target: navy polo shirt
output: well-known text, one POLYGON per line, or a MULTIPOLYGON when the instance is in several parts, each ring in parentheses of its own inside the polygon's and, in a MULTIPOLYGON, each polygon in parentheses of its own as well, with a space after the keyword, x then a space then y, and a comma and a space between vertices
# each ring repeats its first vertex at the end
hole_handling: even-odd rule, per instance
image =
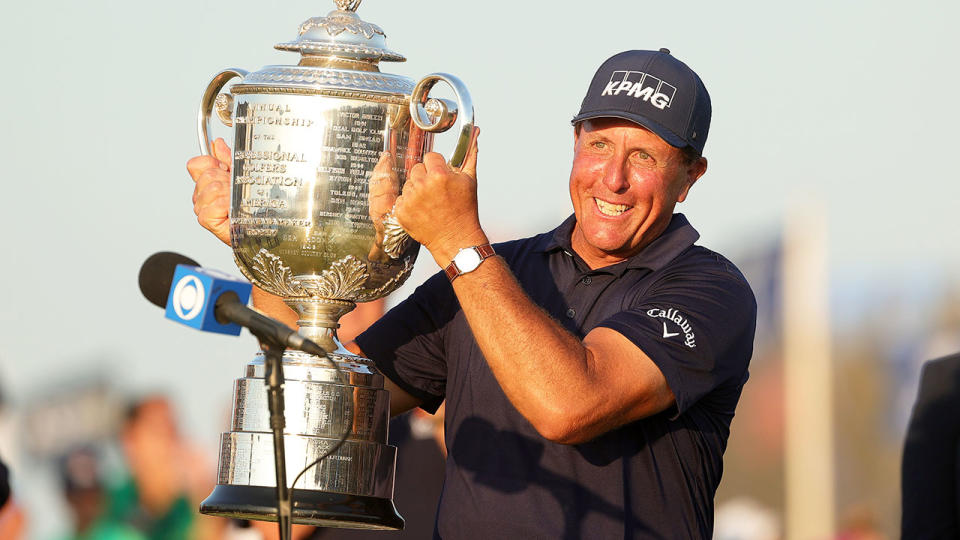
POLYGON ((391 381, 423 401, 422 407, 432 413, 446 399, 445 441, 448 449, 445 483, 438 510, 437 536, 448 539, 475 538, 711 538, 713 523, 713 499, 721 476, 722 456, 751 355, 757 307, 748 283, 734 265, 718 254, 693 244, 700 237, 682 214, 675 214, 665 232, 633 258, 592 271, 572 249, 570 237, 576 222, 572 216, 552 232, 495 246, 531 299, 580 339, 599 325, 624 334, 657 364, 676 397, 676 405, 662 413, 625 425, 584 444, 564 445, 546 441, 510 403, 485 362, 447 278, 440 271, 357 339, 357 343, 391 381))

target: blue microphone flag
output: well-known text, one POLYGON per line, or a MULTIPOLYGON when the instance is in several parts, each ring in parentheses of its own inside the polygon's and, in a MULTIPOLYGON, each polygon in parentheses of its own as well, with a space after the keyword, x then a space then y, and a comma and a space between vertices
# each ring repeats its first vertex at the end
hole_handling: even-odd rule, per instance
POLYGON ((215 304, 218 297, 229 291, 236 293, 241 303, 245 305, 249 300, 253 285, 245 280, 222 272, 189 265, 177 264, 167 301, 165 317, 198 330, 234 335, 239 335, 242 327, 234 323, 224 324, 217 322, 215 315, 215 304))

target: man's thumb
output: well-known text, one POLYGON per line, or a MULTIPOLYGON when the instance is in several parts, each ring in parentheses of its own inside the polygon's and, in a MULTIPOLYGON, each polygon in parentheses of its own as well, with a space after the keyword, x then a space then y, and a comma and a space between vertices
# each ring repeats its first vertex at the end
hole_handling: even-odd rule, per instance
POLYGON ((213 148, 213 153, 215 157, 229 169, 232 165, 232 153, 230 148, 222 138, 218 138, 214 141, 213 148))
POLYGON ((474 127, 470 145, 467 152, 464 162, 460 169, 463 172, 476 179, 477 175, 476 170, 477 166, 478 144, 478 137, 480 131, 478 127, 474 127))

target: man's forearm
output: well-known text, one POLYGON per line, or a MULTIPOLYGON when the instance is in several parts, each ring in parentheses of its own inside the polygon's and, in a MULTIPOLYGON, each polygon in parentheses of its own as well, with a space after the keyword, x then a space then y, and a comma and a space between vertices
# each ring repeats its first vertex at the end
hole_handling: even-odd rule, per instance
MULTIPOLYGON (((656 364, 632 342, 616 331, 602 327, 590 331, 582 340, 568 331, 528 297, 502 258, 494 257, 483 262, 477 269, 454 279, 453 287, 471 330, 495 378, 516 409, 546 438, 552 441, 570 444, 585 442, 624 424, 664 410, 674 402, 674 396, 656 364)), ((447 257, 450 253, 437 253, 435 259, 447 257)))
POLYGON ((298 323, 299 318, 295 311, 288 307, 281 297, 269 293, 263 290, 258 287, 254 287, 252 291, 252 299, 254 308, 263 313, 288 325, 293 328, 298 328, 298 323))
POLYGON ((574 400, 589 401, 596 392, 590 367, 591 354, 576 336, 570 333, 532 301, 523 290, 502 258, 494 257, 486 261, 475 270, 454 280, 453 286, 474 336, 499 384, 513 405, 547 438, 554 438, 557 433, 570 430, 566 423, 578 421, 570 416, 574 400))

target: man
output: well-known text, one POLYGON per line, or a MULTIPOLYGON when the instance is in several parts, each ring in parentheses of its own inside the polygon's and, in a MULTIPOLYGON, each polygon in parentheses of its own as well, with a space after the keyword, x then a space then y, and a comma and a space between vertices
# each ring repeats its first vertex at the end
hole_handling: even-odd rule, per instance
POLYGON ((0 461, 0 538, 15 540, 26 537, 26 519, 23 510, 16 502, 11 493, 9 474, 9 470, 1 458, 0 461))
POLYGON ((129 406, 119 431, 119 443, 130 475, 111 489, 108 512, 110 521, 128 523, 151 539, 184 538, 218 538, 225 523, 222 519, 196 514, 197 503, 209 493, 211 476, 202 457, 180 434, 174 409, 169 399, 162 395, 153 395, 138 399, 129 406))
POLYGON ((64 497, 73 519, 73 530, 62 538, 66 540, 145 540, 148 538, 128 524, 107 512, 108 494, 102 480, 101 468, 96 450, 92 447, 82 446, 70 450, 60 461, 59 466, 64 497))
POLYGON ((960 420, 957 413, 960 402, 960 354, 954 354, 926 362, 922 369, 918 391, 905 437, 901 468, 901 489, 902 499, 901 538, 920 539, 960 538, 960 483, 960 420))
MULTIPOLYGON (((594 77, 574 123, 574 158, 569 187, 575 214, 552 232, 491 247, 477 217, 475 148, 460 170, 450 168, 439 154, 429 154, 411 170, 395 208, 400 222, 443 269, 350 345, 373 360, 387 377, 394 413, 417 406, 432 411, 446 400, 447 471, 437 519, 437 535, 444 538, 710 538, 714 503, 731 418, 747 375, 756 315, 754 295, 736 267, 717 254, 693 244, 699 236, 683 216, 672 211, 708 167, 701 155, 709 128, 711 100, 694 71, 664 50, 623 52, 605 61, 594 77)), ((194 206, 201 223, 226 241, 225 166, 210 158, 196 158, 187 165, 197 183, 194 206)), ((263 293, 258 304, 281 314, 263 293)))

